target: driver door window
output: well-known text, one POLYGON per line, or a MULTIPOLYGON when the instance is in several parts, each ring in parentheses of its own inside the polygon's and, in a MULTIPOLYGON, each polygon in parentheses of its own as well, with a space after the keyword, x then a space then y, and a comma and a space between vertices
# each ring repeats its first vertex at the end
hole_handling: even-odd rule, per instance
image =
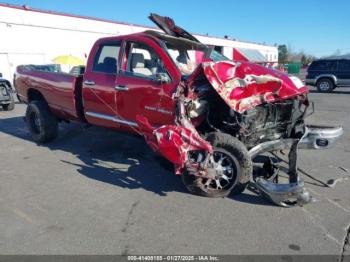
POLYGON ((166 73, 166 71, 160 64, 160 59, 159 57, 152 48, 141 43, 129 43, 128 50, 129 48, 125 73, 130 76, 132 76, 150 79, 152 80, 155 79, 158 73, 166 73))

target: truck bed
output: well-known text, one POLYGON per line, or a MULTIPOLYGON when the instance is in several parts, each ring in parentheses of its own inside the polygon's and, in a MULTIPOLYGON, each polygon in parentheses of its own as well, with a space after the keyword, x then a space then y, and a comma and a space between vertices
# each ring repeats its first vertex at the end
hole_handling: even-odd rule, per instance
POLYGON ((76 76, 65 73, 48 72, 30 69, 20 65, 17 69, 15 80, 15 87, 21 101, 29 103, 38 92, 42 95, 55 115, 64 120, 82 121, 84 118, 82 106, 82 76, 76 76))

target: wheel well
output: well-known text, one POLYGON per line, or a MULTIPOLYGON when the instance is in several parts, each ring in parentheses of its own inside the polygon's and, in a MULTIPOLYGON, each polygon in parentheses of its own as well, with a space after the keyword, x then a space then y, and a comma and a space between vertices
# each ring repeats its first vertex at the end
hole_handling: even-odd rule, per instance
POLYGON ((35 100, 38 101, 43 101, 47 102, 46 101, 44 97, 38 90, 34 89, 29 89, 28 92, 28 103, 30 103, 30 102, 35 100))

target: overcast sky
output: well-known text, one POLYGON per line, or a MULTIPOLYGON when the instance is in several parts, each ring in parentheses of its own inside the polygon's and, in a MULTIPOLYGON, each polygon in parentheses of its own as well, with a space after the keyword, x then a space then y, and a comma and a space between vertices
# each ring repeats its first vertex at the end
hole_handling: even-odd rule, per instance
POLYGON ((323 56, 332 54, 339 50, 342 53, 350 53, 350 0, 293 0, 289 1, 277 0, 211 0, 175 0, 171 1, 161 0, 135 0, 131 1, 105 0, 101 1, 85 0, 9 0, 5 1, 0 0, 0 2, 19 5, 26 4, 30 7, 108 19, 144 25, 153 25, 146 17, 152 12, 172 17, 176 23, 191 32, 222 37, 226 35, 234 39, 270 44, 285 44, 294 51, 302 51, 318 56, 323 56))

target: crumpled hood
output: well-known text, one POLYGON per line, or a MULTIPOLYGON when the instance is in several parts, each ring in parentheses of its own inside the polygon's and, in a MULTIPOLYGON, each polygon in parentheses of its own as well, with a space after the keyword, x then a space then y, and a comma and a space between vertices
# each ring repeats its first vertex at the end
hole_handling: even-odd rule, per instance
POLYGON ((305 94, 309 92, 308 88, 296 77, 271 69, 256 64, 245 62, 219 61, 221 62, 203 62, 202 65, 203 70, 206 77, 213 87, 227 104, 228 104, 230 108, 240 113, 253 108, 256 106, 266 102, 274 102, 283 100, 303 94, 305 94))

